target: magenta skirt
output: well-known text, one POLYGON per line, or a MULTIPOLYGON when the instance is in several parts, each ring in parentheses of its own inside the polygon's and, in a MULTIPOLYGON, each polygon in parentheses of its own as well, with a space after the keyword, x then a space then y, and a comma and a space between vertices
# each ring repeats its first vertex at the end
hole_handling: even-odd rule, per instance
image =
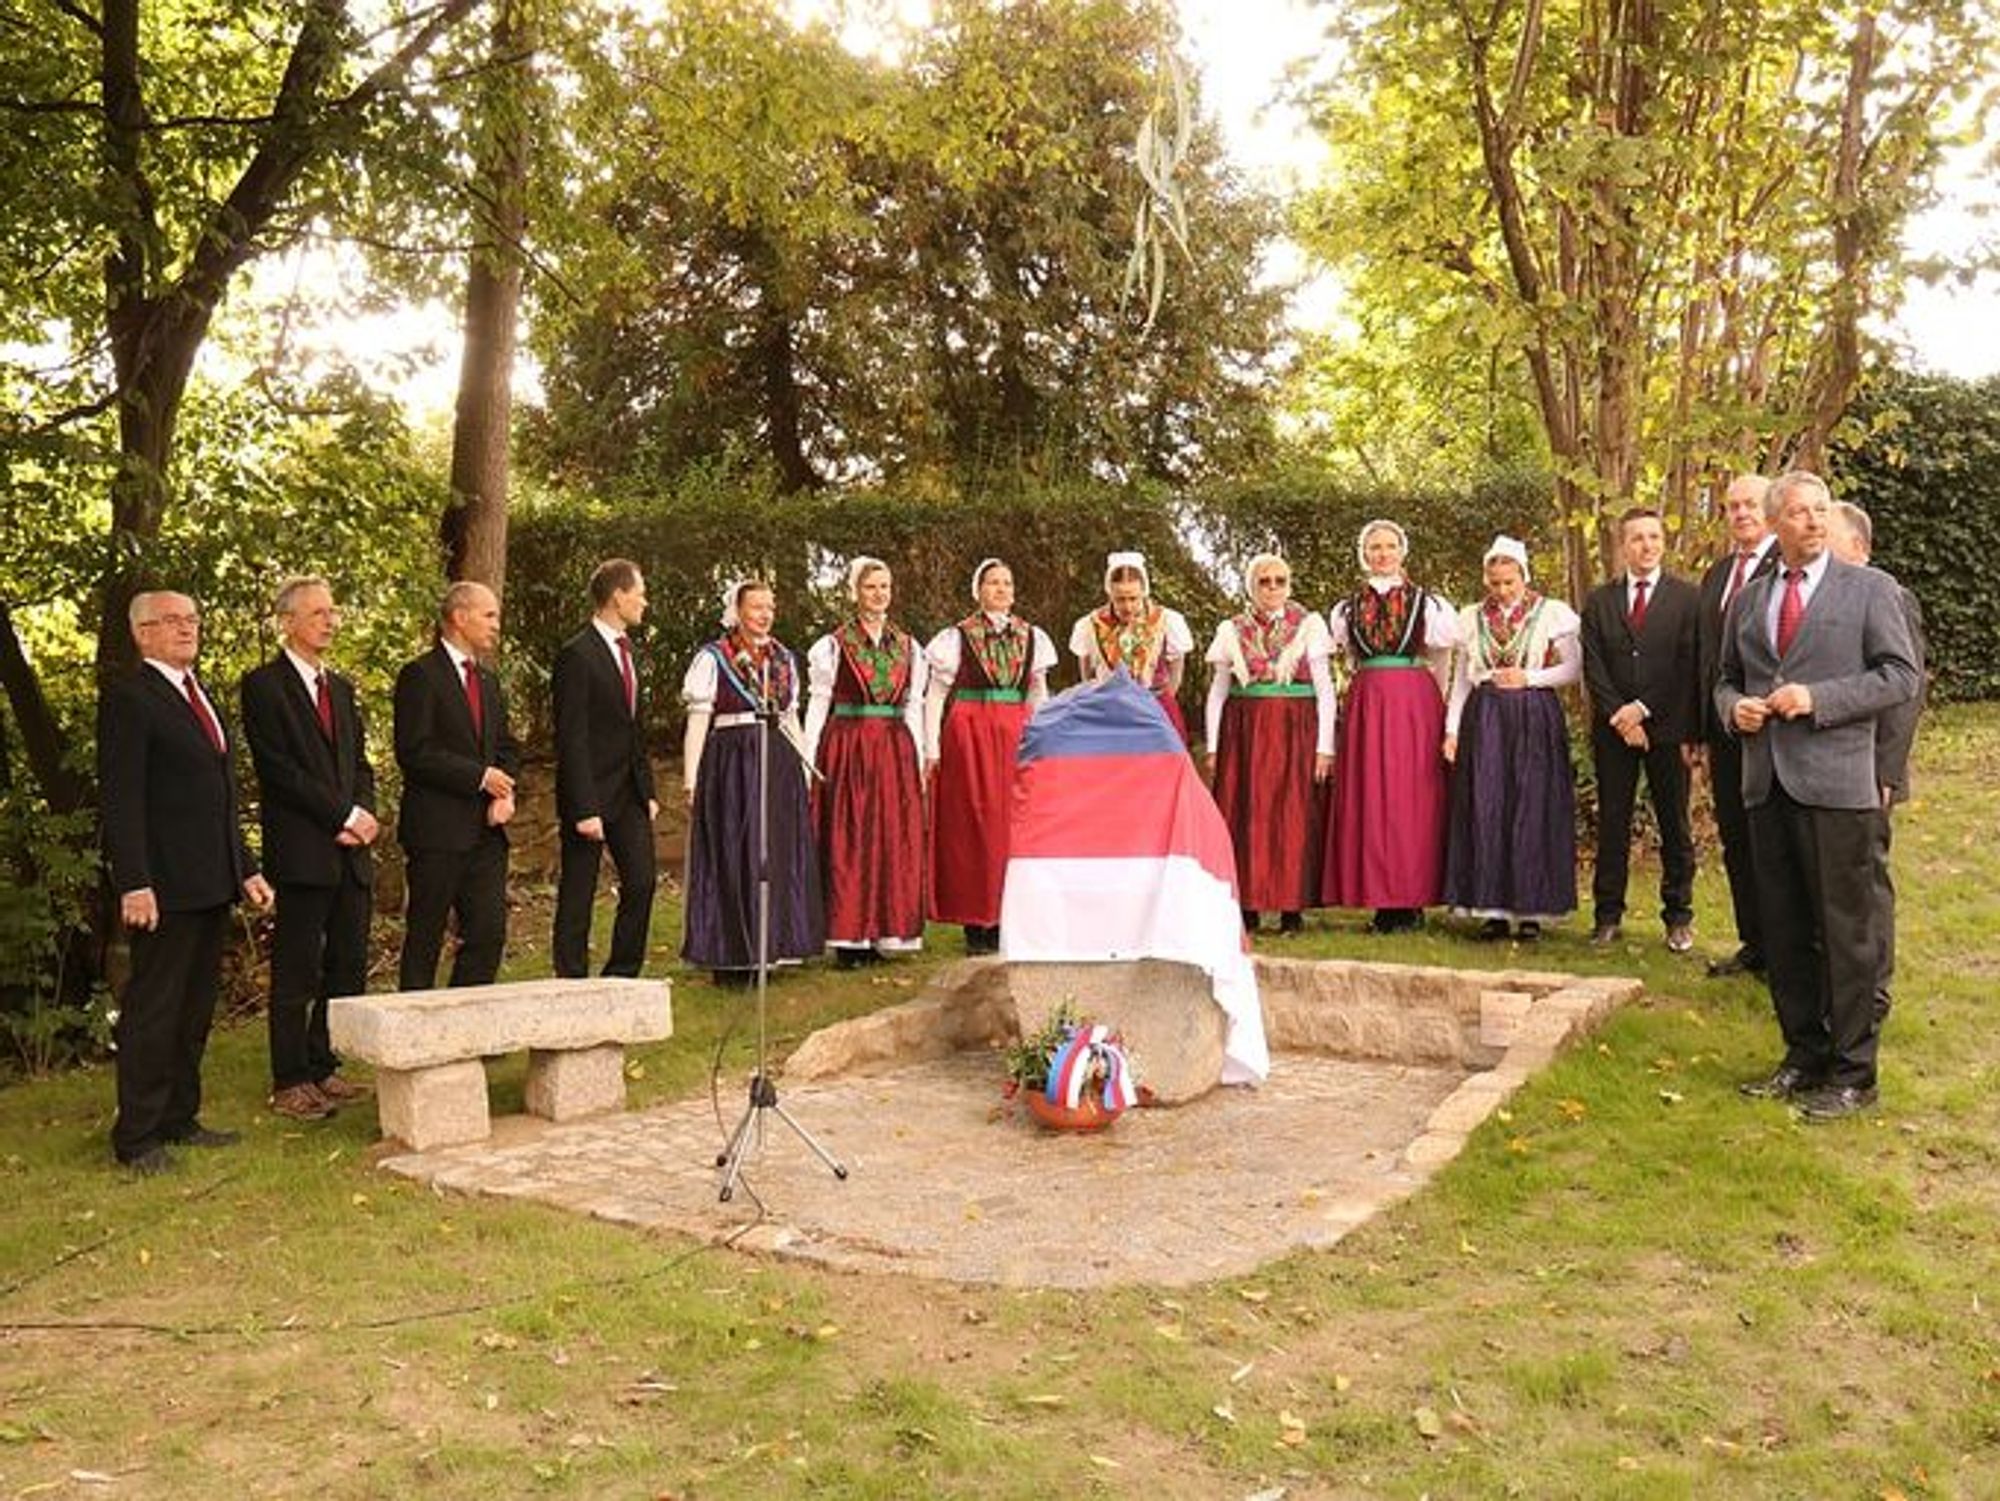
POLYGON ((1342 715, 1335 769, 1334 807, 1325 838, 1320 900, 1326 906, 1358 908, 1423 908, 1442 900, 1448 821, 1447 766, 1442 754, 1445 708, 1434 677, 1424 666, 1364 666, 1357 672, 1342 715))

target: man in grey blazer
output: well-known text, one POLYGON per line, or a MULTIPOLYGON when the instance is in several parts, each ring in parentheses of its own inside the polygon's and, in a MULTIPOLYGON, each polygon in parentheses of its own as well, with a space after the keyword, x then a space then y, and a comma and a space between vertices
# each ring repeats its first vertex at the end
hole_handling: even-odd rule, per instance
POLYGON ((1774 481, 1765 497, 1780 553, 1779 570, 1746 586, 1725 635, 1716 712, 1742 738, 1742 777, 1765 940, 1768 976, 1786 1053, 1773 1073, 1740 1086, 1747 1096, 1793 1099, 1808 1122, 1835 1121, 1871 1107, 1877 1099, 1876 1059, 1880 1026, 1874 998, 1889 915, 1878 902, 1885 812, 1876 769, 1876 722, 1918 691, 1915 655, 1895 583, 1881 572, 1844 563, 1827 550, 1832 498, 1819 476, 1797 470, 1774 481))

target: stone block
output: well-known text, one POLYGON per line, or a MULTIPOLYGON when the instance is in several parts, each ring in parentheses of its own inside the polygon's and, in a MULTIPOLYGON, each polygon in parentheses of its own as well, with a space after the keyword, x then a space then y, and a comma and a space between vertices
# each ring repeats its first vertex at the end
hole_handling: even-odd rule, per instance
POLYGON ((1496 991, 1481 993, 1479 1016, 1479 1040, 1483 1046, 1505 1048, 1512 1044, 1533 1003, 1533 997, 1524 991, 1496 991))
POLYGON ((490 1133, 486 1075, 482 1062, 474 1060, 416 1069, 377 1069, 376 1094, 381 1132, 419 1151, 485 1140, 490 1133))
POLYGON ((1403 1019, 1403 1050, 1400 1056, 1401 1061, 1431 1063, 1461 1063, 1467 1051, 1464 1025, 1456 1013, 1428 1007, 1409 1011, 1403 1019))
POLYGON ((1053 1010, 1069 999, 1079 1015, 1114 1027, 1121 1033, 1143 1083, 1163 1105, 1193 1100, 1218 1085, 1223 1062, 1227 1017, 1213 998, 1208 976, 1198 968, 1158 959, 1096 963, 1014 963, 1007 970, 1020 1035, 1040 1030, 1053 1010))
POLYGON ((625 1102, 624 1049, 617 1043, 579 1050, 531 1050, 525 1089, 526 1112, 554 1121, 564 1121, 623 1108, 625 1102))
POLYGON ((658 1041, 672 1036, 671 989, 669 981, 600 977, 585 979, 544 979, 474 987, 338 997, 328 1005, 329 1026, 336 1051, 381 1069, 410 1070, 526 1049, 562 1050, 658 1041))
POLYGON ((808 1036, 786 1060, 782 1071, 787 1080, 799 1082, 930 1058, 943 1057, 965 1049, 998 1047, 1015 1036, 1013 1005, 1007 990, 1004 965, 997 958, 964 961, 941 972, 932 983, 935 990, 901 1005, 831 1025, 808 1036))

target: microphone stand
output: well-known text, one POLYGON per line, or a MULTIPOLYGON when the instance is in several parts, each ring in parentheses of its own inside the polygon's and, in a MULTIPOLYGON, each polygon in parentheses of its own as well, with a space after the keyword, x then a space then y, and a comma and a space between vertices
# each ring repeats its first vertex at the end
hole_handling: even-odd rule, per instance
POLYGON ((776 1115, 841 1182, 847 1179, 849 1170, 784 1108, 767 1067, 767 999, 770 962, 770 859, 769 810, 772 730, 780 721, 780 710, 771 697, 768 658, 762 666, 757 714, 758 758, 756 826, 756 930, 755 985, 757 1020, 756 1067, 750 1079, 746 1107, 715 1164, 720 1173, 718 1201, 730 1201, 739 1182, 762 1208, 741 1172, 753 1139, 760 1153, 765 1143, 765 1115, 776 1115))

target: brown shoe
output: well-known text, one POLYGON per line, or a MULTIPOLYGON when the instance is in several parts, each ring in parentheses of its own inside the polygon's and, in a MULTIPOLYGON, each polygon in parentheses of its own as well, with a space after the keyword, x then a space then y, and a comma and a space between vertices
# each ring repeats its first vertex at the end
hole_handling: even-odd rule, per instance
POLYGON ((275 1092, 270 1098, 269 1107, 274 1115, 300 1121, 314 1121, 324 1119, 334 1114, 334 1104, 311 1083, 300 1083, 275 1092))
POLYGON ((337 1106, 366 1098, 370 1092, 366 1087, 348 1081, 335 1074, 330 1074, 313 1086, 318 1093, 337 1106))

